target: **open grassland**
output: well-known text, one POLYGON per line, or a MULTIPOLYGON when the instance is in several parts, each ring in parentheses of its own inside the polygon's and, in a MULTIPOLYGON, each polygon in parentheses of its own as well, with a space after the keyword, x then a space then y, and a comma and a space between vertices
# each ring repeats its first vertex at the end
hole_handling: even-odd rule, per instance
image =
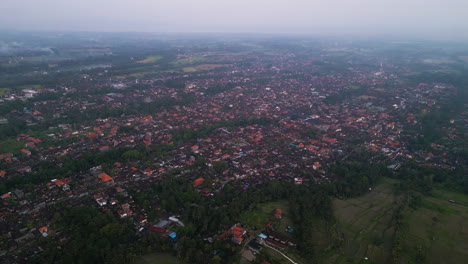
MULTIPOLYGON (((285 200, 281 200, 279 201, 270 202, 257 205, 257 207, 245 212, 241 216, 241 223, 246 225, 250 228, 256 227, 262 229, 268 222, 272 221, 274 224, 275 231, 287 237, 292 237, 291 233, 287 232, 287 227, 292 226, 292 222, 289 216, 289 202, 285 200), (281 209, 283 213, 281 219, 276 219, 274 216, 275 209, 281 209)), ((292 263, 277 252, 267 247, 265 247, 260 251, 268 256, 274 263, 282 263, 288 264, 292 263)), ((310 263, 302 258, 299 251, 293 248, 288 248, 282 252, 298 263, 305 264, 310 263)))
POLYGON ((207 71, 212 70, 217 68, 226 67, 230 65, 228 64, 203 64, 199 65, 191 67, 184 67, 183 70, 185 72, 192 72, 203 71, 207 71))
MULTIPOLYGON (((403 237, 403 245, 400 259, 402 263, 465 263, 468 258, 468 206, 468 196, 458 193, 436 190, 433 196, 424 196, 421 207, 415 210, 408 207, 405 211, 403 237), (451 203, 447 200, 455 200, 457 203, 451 203)), ((342 246, 337 249, 325 251, 322 263, 392 263, 391 255, 395 229, 395 224, 393 220, 395 196, 392 187, 394 180, 385 178, 382 183, 370 192, 360 197, 346 200, 334 200, 334 212, 338 222, 337 226, 344 239, 342 246), (366 256, 369 261, 363 261, 366 256)), ((324 240, 326 236, 322 236, 319 240, 324 240)))
POLYGON ((12 90, 9 88, 0 88, 0 96, 3 96, 6 92, 12 90))
POLYGON ((153 63, 163 58, 162 56, 148 56, 146 59, 135 62, 138 63, 145 64, 152 63, 153 63))
POLYGON ((468 196, 462 194, 438 190, 433 197, 425 197, 422 207, 410 213, 408 220, 407 232, 403 254, 409 259, 415 259, 417 254, 422 255, 425 263, 465 263, 468 258, 468 208, 466 205, 468 202, 468 196), (447 200, 455 200, 457 203, 452 203, 447 200))
POLYGON ((21 149, 24 148, 24 144, 20 142, 15 140, 8 139, 6 140, 0 141, 0 154, 11 153, 15 154, 20 152, 21 149))
POLYGON ((155 253, 151 254, 148 254, 141 257, 134 263, 136 264, 180 264, 181 262, 175 257, 168 254, 162 253, 155 253))
POLYGON ((16 89, 29 89, 38 90, 43 88, 43 86, 38 84, 32 84, 34 85, 29 85, 17 86, 16 89))
POLYGON ((178 59, 170 63, 174 66, 182 66, 184 65, 197 63, 201 62, 205 60, 205 58, 200 56, 179 56, 178 59))
POLYGON ((392 181, 386 178, 386 181, 370 192, 360 197, 346 200, 334 200, 334 212, 338 222, 338 228, 345 238, 338 257, 331 254, 330 259, 332 263, 347 263, 349 259, 362 260, 365 256, 377 263, 386 263, 390 258, 390 254, 392 242, 392 238, 394 230, 392 226, 393 198, 393 192, 391 186, 392 181))
POLYGON ((75 53, 88 52, 110 52, 111 50, 107 48, 90 48, 88 49, 67 49, 63 51, 68 52, 75 53))
MULTIPOLYGON (((283 226, 290 222, 289 218, 287 218, 287 214, 289 206, 287 201, 281 200, 283 201, 278 201, 261 204, 257 205, 257 207, 251 210, 243 212, 240 217, 241 223, 248 226, 250 229, 255 227, 259 229, 263 228, 267 224, 274 219, 274 210, 278 208, 283 211, 283 218, 281 222, 285 221, 285 224, 279 223, 278 227, 283 226)), ((283 228, 279 231, 284 230, 283 228)))

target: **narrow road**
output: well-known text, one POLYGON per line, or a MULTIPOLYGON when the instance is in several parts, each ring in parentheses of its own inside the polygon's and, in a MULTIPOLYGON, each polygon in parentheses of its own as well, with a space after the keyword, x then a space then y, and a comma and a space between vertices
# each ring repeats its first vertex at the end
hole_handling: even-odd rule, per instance
POLYGON ((272 247, 265 243, 263 239, 261 240, 263 245, 269 248, 274 250, 280 254, 292 263, 295 264, 300 264, 296 262, 280 251, 273 247, 272 247))

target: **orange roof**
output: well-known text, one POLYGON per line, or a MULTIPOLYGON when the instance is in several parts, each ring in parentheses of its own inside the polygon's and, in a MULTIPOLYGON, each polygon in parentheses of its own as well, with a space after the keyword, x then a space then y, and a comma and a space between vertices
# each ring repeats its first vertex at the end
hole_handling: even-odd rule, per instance
POLYGON ((243 240, 243 238, 239 237, 233 237, 234 240, 238 241, 239 244, 241 244, 243 240))
POLYGON ((46 226, 42 227, 38 230, 41 232, 41 233, 46 232, 48 231, 48 227, 46 226))
POLYGON ((231 228, 235 231, 239 231, 243 232, 245 230, 243 228, 235 226, 236 227, 231 228))
POLYGON ((96 137, 99 135, 97 133, 91 132, 87 134, 87 137, 90 138, 96 137))
POLYGON ((30 154, 31 152, 30 151, 25 149, 21 149, 21 153, 22 152, 26 154, 30 154))
POLYGON ((10 197, 10 194, 8 193, 6 193, 2 195, 2 198, 5 198, 10 197))
POLYGON ((282 210, 278 208, 278 209, 275 210, 275 214, 282 214, 282 210))
POLYGON ((113 178, 108 175, 109 174, 103 173, 98 177, 104 182, 107 182, 113 180, 113 178))
POLYGON ((199 178, 195 180, 193 184, 195 185, 193 186, 198 186, 202 184, 203 184, 204 180, 203 178, 199 178))
POLYGON ((53 181, 57 186, 61 186, 65 184, 65 182, 59 179, 56 179, 58 180, 53 181))

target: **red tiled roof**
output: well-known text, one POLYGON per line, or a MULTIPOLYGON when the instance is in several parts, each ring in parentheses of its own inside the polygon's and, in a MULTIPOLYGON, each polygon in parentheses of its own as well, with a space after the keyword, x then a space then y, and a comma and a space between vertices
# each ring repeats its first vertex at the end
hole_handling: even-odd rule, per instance
POLYGON ((202 184, 203 184, 204 180, 203 178, 199 178, 197 179, 193 182, 194 187, 195 186, 196 187, 202 184))
POLYGON ((108 175, 109 174, 103 173, 98 177, 104 182, 107 182, 113 180, 113 178, 108 175))

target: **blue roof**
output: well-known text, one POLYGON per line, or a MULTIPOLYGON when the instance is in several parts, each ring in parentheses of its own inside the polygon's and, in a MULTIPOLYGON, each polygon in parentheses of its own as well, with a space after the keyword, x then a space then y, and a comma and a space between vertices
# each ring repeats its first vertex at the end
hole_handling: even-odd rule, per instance
POLYGON ((258 235, 260 238, 266 239, 267 237, 265 234, 261 233, 258 235))

